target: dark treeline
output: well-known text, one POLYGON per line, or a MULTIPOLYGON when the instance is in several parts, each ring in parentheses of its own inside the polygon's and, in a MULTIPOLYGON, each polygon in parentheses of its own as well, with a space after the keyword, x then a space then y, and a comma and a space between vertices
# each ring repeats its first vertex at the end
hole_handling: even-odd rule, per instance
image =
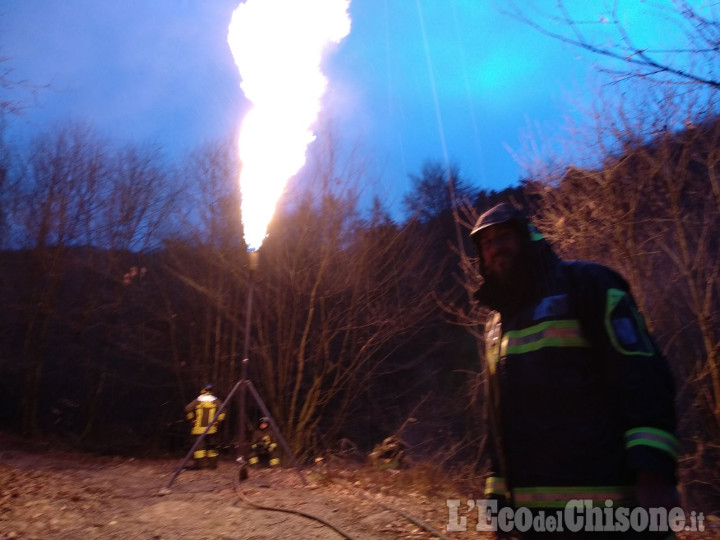
MULTIPOLYGON (((719 302, 720 122, 710 122, 640 141, 629 141, 593 168, 566 168, 550 178, 537 178, 500 193, 474 190, 454 171, 429 162, 413 180, 403 222, 392 218, 378 201, 367 211, 353 189, 339 188, 333 170, 313 173, 311 190, 294 189, 271 224, 251 281, 239 212, 238 167, 232 145, 209 146, 190 157, 178 171, 167 167, 157 154, 132 148, 116 149, 77 126, 40 139, 26 152, 4 148, 0 165, 1 278, 0 385, 4 403, 0 427, 96 451, 137 455, 162 452, 183 455, 189 442, 182 409, 206 382, 212 382, 222 398, 239 379, 248 313, 248 289, 252 282, 249 374, 298 457, 305 460, 332 450, 344 438, 366 451, 389 435, 400 435, 415 456, 432 456, 448 465, 482 465, 481 324, 483 317, 470 301, 478 280, 466 230, 480 212, 504 199, 530 207, 537 225, 564 257, 596 260, 620 270, 628 279, 653 332, 671 362, 677 380, 684 487, 692 491, 702 481, 706 498, 715 495, 720 437, 719 302)), ((236 403, 221 431, 228 447, 238 442, 236 403)), ((251 424, 260 412, 250 403, 251 424)))
MULTIPOLYGON (((4 146, 2 169, 2 278, 0 288, 4 306, 0 344, 1 390, 6 397, 1 426, 32 436, 39 435, 91 450, 132 454, 187 451, 188 436, 182 409, 206 382, 212 382, 220 396, 227 395, 240 376, 240 362, 244 352, 250 278, 239 209, 238 166, 232 145, 217 144, 197 151, 177 171, 165 165, 159 153, 130 147, 117 149, 82 126, 75 126, 38 138, 27 151, 4 146)), ((407 220, 398 224, 378 202, 367 212, 353 189, 339 188, 331 171, 313 173, 311 190, 295 189, 271 224, 253 280, 249 374, 296 454, 304 460, 335 447, 340 439, 349 439, 365 451, 389 435, 401 435, 420 455, 461 441, 476 414, 467 411, 467 371, 478 371, 476 340, 463 327, 448 323, 444 304, 467 301, 460 273, 455 205, 448 193, 448 179, 443 167, 429 163, 414 181, 416 190, 407 197, 407 220)), ((238 442, 236 402, 222 433, 228 446, 238 442)), ((457 197, 477 197, 454 177, 457 197)), ((469 457, 478 450, 461 444, 457 449, 469 457)), ((250 399, 250 425, 260 415, 250 399)))

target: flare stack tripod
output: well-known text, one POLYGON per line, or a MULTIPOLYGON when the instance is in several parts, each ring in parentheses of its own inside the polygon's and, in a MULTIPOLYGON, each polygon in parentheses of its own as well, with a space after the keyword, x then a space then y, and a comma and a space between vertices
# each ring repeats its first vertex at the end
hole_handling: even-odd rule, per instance
POLYGON ((223 413, 239 388, 238 455, 236 460, 239 466, 238 473, 241 481, 247 478, 247 461, 244 454, 249 448, 246 426, 246 409, 247 391, 253 397, 257 405, 268 420, 271 427, 286 455, 290 457, 296 470, 304 485, 308 484, 293 453, 260 395, 248 377, 249 349, 255 274, 259 266, 259 251, 252 251, 248 252, 249 260, 249 276, 244 347, 244 352, 240 370, 241 376, 225 399, 204 431, 196 440, 188 452, 183 461, 164 489, 169 489, 219 416, 223 413))

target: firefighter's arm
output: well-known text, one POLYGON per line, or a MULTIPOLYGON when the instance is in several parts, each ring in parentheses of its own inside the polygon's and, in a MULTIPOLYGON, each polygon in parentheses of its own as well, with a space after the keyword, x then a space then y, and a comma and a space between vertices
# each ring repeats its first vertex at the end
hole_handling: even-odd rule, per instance
POLYGON ((223 412, 219 414, 217 418, 214 422, 213 425, 216 427, 218 427, 221 422, 225 419, 227 413, 223 412))
POLYGON ((190 421, 194 420, 195 416, 196 399, 194 401, 185 406, 186 419, 190 421))
POLYGON ((488 498, 498 499, 500 505, 504 505, 508 499, 506 481, 504 477, 504 469, 501 456, 502 450, 502 443, 499 425, 499 399, 496 378, 495 364, 499 361, 498 334, 500 316, 499 312, 491 312, 487 320, 484 328, 485 342, 485 357, 483 373, 484 393, 483 410, 484 424, 487 432, 484 448, 490 462, 490 474, 486 479, 484 495, 488 498))
POLYGON ((501 505, 505 505, 507 498, 507 487, 500 463, 497 433, 496 434, 494 423, 491 421, 486 402, 485 412, 487 435, 485 449, 490 462, 490 469, 489 476, 486 478, 484 495, 487 498, 497 499, 501 505))
POLYGON ((667 501, 675 491, 678 442, 675 436, 674 383, 669 366, 650 335, 625 280, 610 270, 600 281, 600 286, 595 288, 598 293, 593 303, 596 333, 593 345, 599 347, 603 360, 607 362, 607 376, 613 391, 612 399, 616 404, 623 424, 627 466, 636 473, 636 485, 639 502, 644 505, 648 502, 657 507, 659 501, 667 501))
MULTIPOLYGON (((497 502, 497 510, 499 513, 502 509, 510 506, 510 500, 505 479, 501 471, 500 462, 498 454, 499 450, 496 443, 497 439, 493 435, 492 423, 486 421, 488 432, 485 446, 485 450, 489 458, 490 464, 490 476, 486 477, 485 481, 484 496, 485 499, 497 502)), ((497 540, 513 539, 512 531, 507 532, 496 530, 494 536, 497 540)), ((486 408, 486 418, 487 416, 487 406, 486 408)))
MULTIPOLYGON (((498 448, 499 440, 494 432, 494 426, 489 417, 487 407, 485 408, 486 424, 488 431, 487 441, 485 446, 490 462, 490 474, 485 481, 485 485, 484 498, 490 500, 497 502, 497 510, 499 513, 502 509, 510 506, 510 499, 507 484, 502 472, 501 460, 499 456, 500 448, 498 448)), ((511 539, 516 538, 513 531, 504 531, 498 530, 494 532, 494 537, 499 540, 511 539)))
POLYGON ((650 470, 640 469, 636 471, 635 491, 637 500, 642 507, 649 508, 663 508, 670 510, 680 506, 680 497, 674 480, 650 470))
MULTIPOLYGON (((496 501, 498 511, 510 505, 509 489, 506 482, 502 455, 503 449, 502 437, 499 425, 499 391, 496 379, 496 371, 493 366, 499 359, 498 338, 497 334, 500 317, 499 313, 493 311, 488 318, 485 328, 485 363, 483 372, 484 382, 484 397, 483 408, 484 424, 486 428, 486 437, 484 442, 483 453, 489 458, 490 464, 489 476, 486 477, 484 495, 486 499, 496 501)), ((513 538, 512 532, 495 531, 495 539, 513 538)))

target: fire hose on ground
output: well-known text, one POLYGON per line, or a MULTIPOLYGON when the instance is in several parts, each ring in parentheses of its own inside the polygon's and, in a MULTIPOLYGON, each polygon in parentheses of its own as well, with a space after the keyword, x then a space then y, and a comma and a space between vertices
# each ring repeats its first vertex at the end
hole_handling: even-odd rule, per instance
MULTIPOLYGON (((273 506, 258 504, 251 500, 243 490, 241 486, 241 475, 237 473, 234 477, 234 489, 240 500, 247 505, 260 510, 273 511, 295 514, 318 522, 330 528, 339 534, 343 538, 350 540, 354 540, 354 537, 334 524, 317 515, 291 508, 273 506)), ((383 502, 377 500, 369 494, 356 488, 348 483, 340 480, 335 480, 349 490, 350 492, 375 504, 385 509, 401 516, 417 526, 427 531, 436 537, 445 540, 453 540, 435 528, 413 515, 403 510, 383 502)))

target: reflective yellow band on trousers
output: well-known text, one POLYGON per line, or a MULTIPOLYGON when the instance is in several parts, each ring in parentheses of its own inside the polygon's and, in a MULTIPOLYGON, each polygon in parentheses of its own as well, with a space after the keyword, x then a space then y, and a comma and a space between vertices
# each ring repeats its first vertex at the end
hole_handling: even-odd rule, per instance
POLYGON ((517 488, 512 490, 513 502, 515 506, 551 508, 563 508, 570 500, 588 500, 602 504, 607 500, 618 501, 628 501, 632 498, 634 491, 633 486, 541 486, 537 487, 517 488))
POLYGON ((574 319, 548 321, 520 330, 509 331, 503 336, 501 346, 501 357, 510 354, 520 354, 533 351, 547 347, 590 347, 589 343, 582 335, 579 321, 574 319))

